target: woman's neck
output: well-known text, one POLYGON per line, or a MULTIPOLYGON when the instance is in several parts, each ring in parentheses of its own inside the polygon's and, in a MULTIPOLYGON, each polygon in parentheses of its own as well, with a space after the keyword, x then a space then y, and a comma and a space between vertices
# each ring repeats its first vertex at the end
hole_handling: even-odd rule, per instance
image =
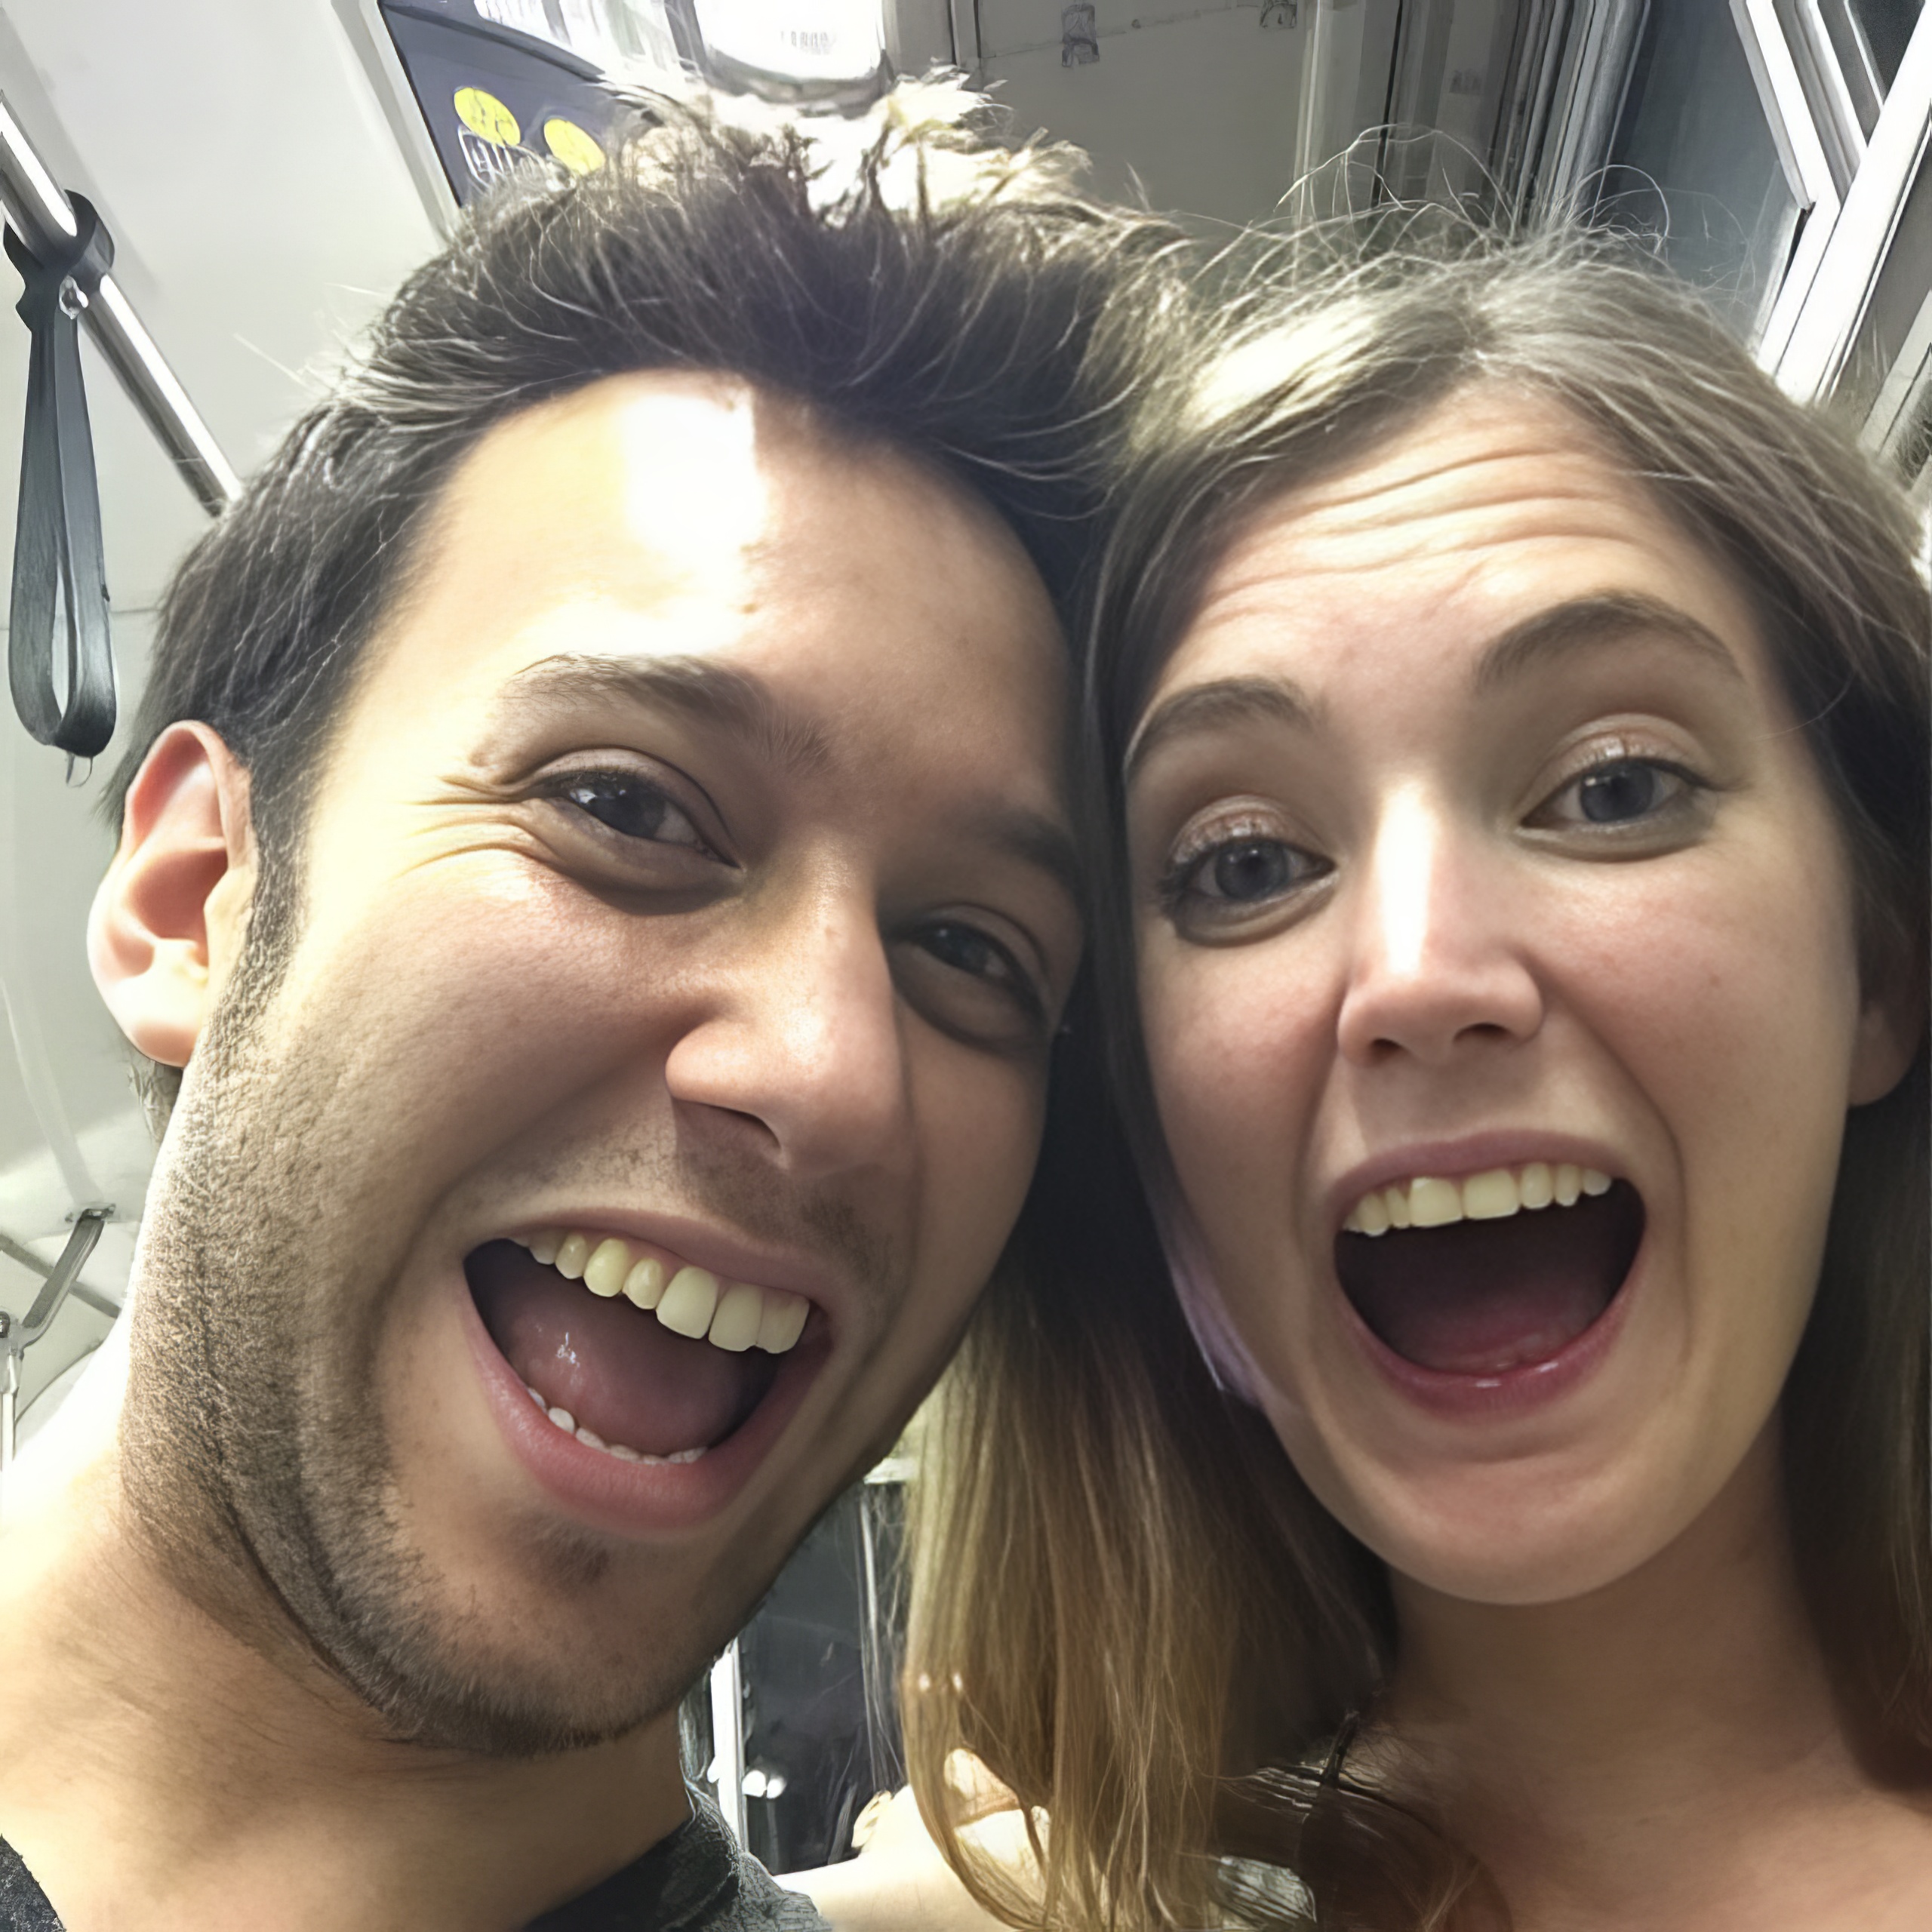
POLYGON ((1888 1909, 1904 1903, 1897 1876, 1918 1870, 1911 1923, 1932 1922, 1932 1829, 1916 1806, 1874 1789, 1854 1759, 1799 1589, 1783 1505, 1775 1428, 1767 1429, 1727 1489, 1690 1529, 1641 1569, 1586 1597, 1554 1604, 1498 1607, 1449 1598, 1401 1577, 1394 1580, 1401 1643, 1386 1730, 1457 1838, 1481 1857, 1509 1899, 1518 1932, 1641 1924, 1656 1932, 1780 1923, 1835 1927, 1841 1908, 1857 1907, 1845 1924, 1889 1925, 1866 1890, 1876 1872, 1893 1872, 1888 1909))

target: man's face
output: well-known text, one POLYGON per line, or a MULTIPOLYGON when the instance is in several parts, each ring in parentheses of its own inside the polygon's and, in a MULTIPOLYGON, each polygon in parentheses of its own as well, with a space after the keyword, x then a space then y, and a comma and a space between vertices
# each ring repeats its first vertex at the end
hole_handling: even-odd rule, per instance
POLYGON ((660 374, 611 379, 495 428, 454 477, 409 587, 372 643, 321 764, 303 841, 298 932, 285 964, 243 961, 189 1066, 146 1231, 128 1438, 137 1497, 158 1518, 171 1479, 214 1499, 311 1640, 401 1733, 483 1750, 546 1749, 614 1732, 662 1710, 737 1626, 817 1512, 891 1435, 940 1365, 1017 1212, 1035 1157, 1049 1040, 1080 949, 1062 789, 1062 654, 1044 592, 1011 535, 958 488, 889 452, 835 445, 786 407, 725 380, 660 374))

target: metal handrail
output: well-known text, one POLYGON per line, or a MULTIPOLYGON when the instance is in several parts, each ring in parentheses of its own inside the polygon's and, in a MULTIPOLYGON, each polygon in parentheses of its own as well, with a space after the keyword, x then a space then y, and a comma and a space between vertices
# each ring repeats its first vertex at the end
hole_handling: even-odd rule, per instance
MULTIPOLYGON (((23 1244, 0 1230, 0 1254, 45 1281, 51 1277, 58 1263, 48 1263, 23 1244)), ((120 1313, 120 1306, 106 1294, 76 1278, 69 1290, 72 1298, 111 1321, 120 1313)))
MULTIPOLYGON (((239 478, 117 281, 109 273, 85 313, 85 325, 124 388, 205 509, 216 515, 242 493, 239 478)), ((29 248, 42 255, 56 252, 78 231, 72 208, 0 95, 0 208, 29 248)))
POLYGON ((48 1275, 26 1317, 17 1319, 0 1312, 0 1476, 4 1476, 14 1459, 20 1360, 25 1352, 45 1334, 75 1282, 80 1269, 98 1241, 101 1229, 114 1211, 109 1207, 85 1208, 77 1215, 63 1254, 48 1275))

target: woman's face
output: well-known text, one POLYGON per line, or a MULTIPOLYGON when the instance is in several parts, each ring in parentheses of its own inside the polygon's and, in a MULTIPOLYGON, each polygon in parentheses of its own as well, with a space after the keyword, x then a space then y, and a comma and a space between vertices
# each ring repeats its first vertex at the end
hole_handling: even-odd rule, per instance
POLYGON ((1155 1098, 1189 1217, 1277 1434, 1324 1505, 1402 1575, 1486 1602, 1547 1602, 1609 1583, 1660 1551, 1711 1503, 1767 1427, 1814 1291, 1846 1108, 1887 1090, 1906 1057, 1861 994, 1846 859, 1830 807, 1743 596, 1689 534, 1672 525, 1554 403, 1476 388, 1348 474, 1266 506, 1214 571, 1198 615, 1155 685, 1129 756, 1128 817, 1140 980, 1155 1098))

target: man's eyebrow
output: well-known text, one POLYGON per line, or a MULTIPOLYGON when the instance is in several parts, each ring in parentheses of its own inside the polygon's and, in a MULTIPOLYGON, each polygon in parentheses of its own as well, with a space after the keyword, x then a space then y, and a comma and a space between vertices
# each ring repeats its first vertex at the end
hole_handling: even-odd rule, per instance
POLYGON ((1475 673, 1472 688, 1478 693, 1494 689, 1545 664, 1580 651, 1596 649, 1641 636, 1675 645, 1742 684, 1745 678, 1732 651, 1717 634, 1688 614, 1665 601, 1640 593, 1607 592, 1576 598, 1539 611, 1503 633, 1487 648, 1475 673))
MULTIPOLYGON (((751 674, 702 658, 672 657, 629 659, 564 654, 543 660, 515 675, 504 688, 504 700, 543 706, 619 702, 675 710, 743 737, 772 761, 802 771, 822 769, 832 756, 829 744, 817 727, 789 713, 764 681, 751 674)), ((1082 870, 1073 837, 1063 823, 1028 808, 1003 803, 968 816, 963 827, 968 835, 1048 874, 1077 901, 1083 893, 1082 870)))
POLYGON ((1192 733, 1258 719, 1305 729, 1318 721, 1318 709, 1293 681, 1249 676, 1220 679, 1188 688, 1154 707, 1137 731, 1124 759, 1124 782, 1131 785, 1139 768, 1161 743, 1192 733))
POLYGON ((1064 824, 1025 806, 1002 804, 967 817, 964 828, 969 836, 1048 875, 1079 905, 1084 900, 1083 869, 1074 838, 1064 824))
POLYGON ((741 737, 770 761, 800 772, 820 769, 831 757, 829 746, 817 726, 790 713, 762 681, 750 673, 701 658, 671 656, 632 658, 561 654, 539 661, 515 675, 505 686, 498 710, 531 703, 546 707, 611 703, 675 711, 741 737))

